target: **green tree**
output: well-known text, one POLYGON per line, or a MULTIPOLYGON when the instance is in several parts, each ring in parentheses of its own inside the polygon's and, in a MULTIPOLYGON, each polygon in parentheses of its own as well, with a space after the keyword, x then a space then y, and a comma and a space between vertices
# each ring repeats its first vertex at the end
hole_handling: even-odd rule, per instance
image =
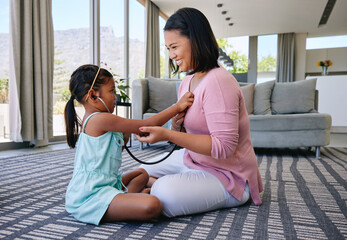
POLYGON ((217 39, 218 46, 225 52, 226 52, 229 57, 233 60, 234 64, 234 66, 229 68, 231 69, 229 71, 232 73, 243 73, 248 72, 248 63, 247 56, 243 54, 241 54, 237 51, 233 49, 232 45, 228 43, 227 39, 223 38, 224 39, 217 39))
POLYGON ((256 71, 260 72, 263 72, 276 71, 276 63, 277 59, 274 57, 270 55, 266 56, 268 57, 262 57, 260 61, 258 60, 257 66, 258 70, 256 71))
POLYGON ((55 94, 59 94, 67 88, 68 88, 68 80, 69 78, 68 73, 64 67, 65 60, 63 60, 59 58, 62 53, 61 50, 59 50, 55 45, 54 60, 54 68, 53 87, 53 91, 55 94))
POLYGON ((65 102, 67 102, 70 98, 71 97, 70 92, 68 88, 63 89, 60 93, 61 93, 61 100, 65 102))
POLYGON ((141 79, 139 78, 144 78, 145 76, 145 69, 143 68, 141 68, 138 73, 137 76, 137 78, 141 79))
POLYGON ((160 56, 160 76, 161 78, 165 78, 165 57, 161 55, 160 56))
POLYGON ((0 103, 8 103, 8 96, 9 86, 9 82, 8 78, 0 78, 0 103))
POLYGON ((230 55, 229 53, 229 57, 233 60, 234 64, 230 72, 235 73, 247 73, 248 71, 248 61, 246 55, 242 54, 242 55, 237 51, 232 51, 230 55))
POLYGON ((217 41, 217 43, 219 47, 220 48, 224 51, 226 52, 228 48, 232 48, 232 45, 228 43, 227 39, 225 38, 221 38, 223 39, 216 39, 217 41))

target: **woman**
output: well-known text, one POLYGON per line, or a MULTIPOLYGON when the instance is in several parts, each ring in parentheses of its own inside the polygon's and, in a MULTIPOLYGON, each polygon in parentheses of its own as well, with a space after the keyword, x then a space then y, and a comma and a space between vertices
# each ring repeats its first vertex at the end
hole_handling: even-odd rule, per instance
POLYGON ((171 130, 160 127, 143 127, 139 129, 150 134, 143 136, 135 136, 141 141, 151 143, 159 141, 170 141, 185 148, 175 152, 172 156, 162 163, 152 166, 142 166, 151 176, 147 186, 151 187, 151 194, 157 197, 162 202, 163 208, 162 213, 169 217, 191 214, 229 207, 236 207, 244 204, 251 198, 256 205, 261 205, 260 193, 263 189, 256 158, 250 138, 249 120, 243 97, 238 83, 230 73, 218 65, 218 46, 208 21, 200 11, 192 8, 183 8, 174 13, 168 20, 164 28, 165 44, 170 54, 170 64, 176 73, 179 69, 184 72, 188 72, 187 77, 183 80, 179 89, 179 97, 189 91, 194 93, 194 103, 186 113, 182 112, 173 118, 171 130), (184 121, 183 132, 179 132, 179 126, 184 121))

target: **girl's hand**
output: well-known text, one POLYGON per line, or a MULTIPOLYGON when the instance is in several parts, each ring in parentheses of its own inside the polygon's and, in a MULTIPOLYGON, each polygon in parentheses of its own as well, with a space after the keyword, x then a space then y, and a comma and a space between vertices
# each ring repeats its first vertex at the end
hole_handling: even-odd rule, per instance
POLYGON ((168 140, 167 135, 169 130, 165 128, 161 127, 141 127, 139 130, 144 133, 147 133, 142 135, 141 136, 136 134, 135 135, 138 140, 142 142, 146 142, 151 144, 154 143, 161 141, 166 141, 168 140))
POLYGON ((178 108, 178 112, 182 112, 186 110, 186 108, 190 107, 193 103, 194 99, 194 94, 192 92, 188 92, 184 94, 181 98, 176 104, 177 108, 178 108))
POLYGON ((129 139, 131 135, 132 134, 128 132, 124 132, 126 133, 123 133, 123 138, 125 146, 129 140, 129 139))
POLYGON ((124 147, 123 145, 122 149, 123 151, 128 142, 131 135, 131 133, 127 132, 125 133, 123 133, 124 147))

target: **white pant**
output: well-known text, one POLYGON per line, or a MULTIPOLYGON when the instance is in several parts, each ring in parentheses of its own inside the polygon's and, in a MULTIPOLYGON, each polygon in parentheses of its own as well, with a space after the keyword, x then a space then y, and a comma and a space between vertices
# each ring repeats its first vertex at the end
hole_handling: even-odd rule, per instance
MULTIPOLYGON (((183 164, 183 157, 184 149, 174 151, 172 155, 161 163, 153 165, 141 165, 140 167, 145 169, 149 174, 151 176, 158 178, 153 185, 150 194, 156 196, 161 202, 163 206, 163 214, 168 217, 173 217, 181 215, 186 215, 204 212, 223 208, 234 207, 242 205, 249 199, 250 195, 248 184, 246 186, 241 201, 239 201, 232 196, 226 189, 219 179, 210 173, 205 171, 191 169, 183 164)), ((167 154, 166 152, 151 161, 154 161, 167 154)))

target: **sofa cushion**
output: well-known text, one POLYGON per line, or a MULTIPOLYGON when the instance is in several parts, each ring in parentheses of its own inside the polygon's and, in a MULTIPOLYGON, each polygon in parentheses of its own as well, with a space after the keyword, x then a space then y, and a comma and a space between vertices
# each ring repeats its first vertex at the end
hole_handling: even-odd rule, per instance
POLYGON ((152 77, 148 77, 149 99, 149 107, 153 109, 154 111, 159 112, 169 107, 173 104, 177 102, 177 91, 176 89, 177 81, 162 79, 152 77))
POLYGON ((295 82, 285 83, 275 83, 271 98, 271 106, 272 114, 278 114, 301 113, 308 113, 314 111, 315 97, 316 81, 316 77, 315 79, 303 80, 295 82))
POLYGON ((271 116, 271 106, 270 101, 272 92, 275 82, 275 80, 271 81, 270 81, 262 83, 256 84, 254 88, 254 96, 253 103, 254 101, 253 108, 253 114, 256 115, 266 115, 270 114, 271 116))
POLYGON ((253 102, 254 90, 255 84, 249 84, 240 87, 244 98, 246 107, 248 114, 252 114, 253 112, 253 102))
POLYGON ((312 130, 323 130, 330 129, 331 123, 331 117, 329 114, 317 113, 307 113, 303 114, 292 114, 270 115, 249 115, 250 124, 250 128, 251 132, 254 131, 275 131, 279 132, 284 131, 289 131, 312 130))

